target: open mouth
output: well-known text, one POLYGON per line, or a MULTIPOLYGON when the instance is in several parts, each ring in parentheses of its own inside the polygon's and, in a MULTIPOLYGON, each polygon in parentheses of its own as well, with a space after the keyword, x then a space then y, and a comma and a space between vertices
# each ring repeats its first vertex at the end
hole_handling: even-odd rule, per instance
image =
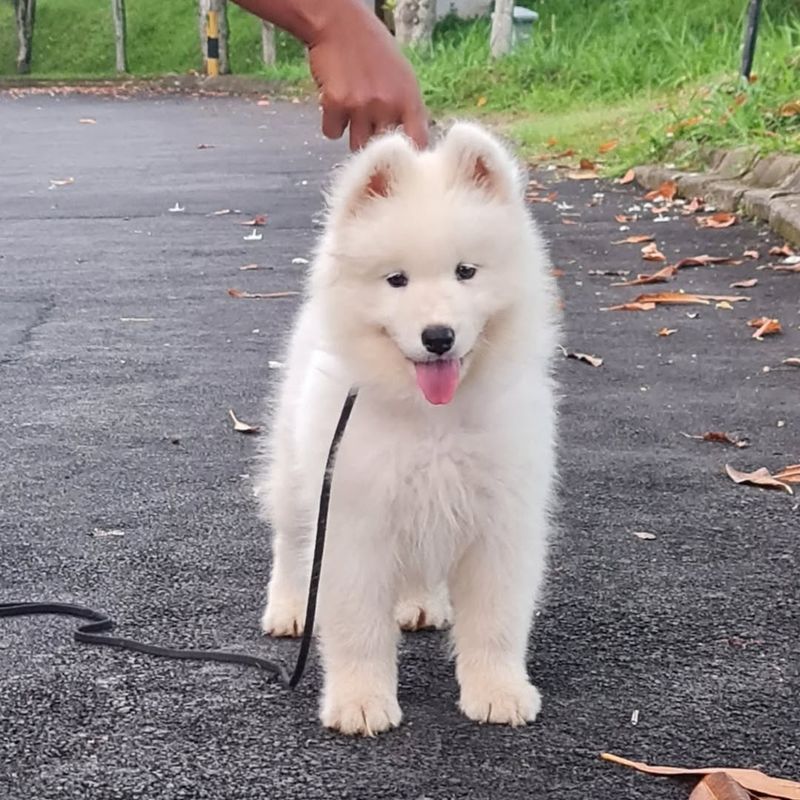
POLYGON ((459 358, 446 358, 427 361, 413 362, 417 384, 428 402, 435 405, 443 405, 452 401, 458 387, 465 357, 459 358))

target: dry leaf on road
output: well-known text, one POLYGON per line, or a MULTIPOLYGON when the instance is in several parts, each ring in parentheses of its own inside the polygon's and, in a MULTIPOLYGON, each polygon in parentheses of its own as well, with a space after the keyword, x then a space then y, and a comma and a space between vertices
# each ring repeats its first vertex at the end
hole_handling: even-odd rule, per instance
POLYGON ((796 254, 793 249, 787 242, 782 247, 775 246, 769 249, 769 255, 774 256, 779 256, 790 257, 796 254))
POLYGON ((229 408, 229 414, 233 422, 234 430, 238 432, 249 434, 255 434, 260 432, 260 427, 251 425, 240 420, 236 416, 233 410, 229 408))
MULTIPOLYGON (((777 488, 793 494, 793 490, 787 481, 779 479, 777 475, 773 476, 767 469, 763 467, 749 473, 737 470, 729 465, 726 465, 725 469, 729 477, 737 484, 749 484, 769 488, 777 488)), ((800 466, 798 466, 797 480, 790 482, 800 482, 800 466)))
POLYGON ((73 184, 75 181, 75 177, 69 177, 64 179, 50 179, 49 183, 51 189, 55 187, 61 187, 73 184))
POLYGON ((780 800, 800 800, 800 783, 790 780, 772 777, 758 770, 737 768, 715 767, 692 769, 662 766, 652 766, 646 763, 633 761, 608 753, 601 753, 601 758, 605 760, 638 770, 645 773, 663 776, 672 776, 705 775, 717 773, 725 773, 736 781, 749 791, 769 795, 780 800))
POLYGON ((621 214, 617 214, 614 218, 617 223, 623 224, 636 221, 639 218, 634 214, 629 215, 621 214))
POLYGON ((657 333, 658 336, 663 337, 667 337, 672 335, 676 333, 678 329, 673 329, 666 327, 662 327, 657 333))
POLYGON ((625 244, 641 244, 651 242, 653 242, 655 237, 653 235, 643 234, 632 235, 620 240, 612 241, 612 244, 616 245, 625 244))
POLYGON ((227 291, 230 296, 236 299, 273 299, 282 298, 299 295, 301 293, 297 291, 282 291, 263 293, 253 293, 233 288, 229 288, 227 291))
POLYGON ((245 221, 239 223, 240 225, 253 227, 264 226, 267 221, 267 216, 262 214, 263 215, 255 215, 252 219, 245 221))
POLYGON ((690 439, 727 444, 740 448, 745 448, 749 446, 749 441, 746 439, 738 439, 733 437, 727 433, 723 432, 715 432, 711 431, 700 435, 696 435, 680 432, 683 436, 690 439))
POLYGON ((750 279, 742 280, 733 282, 729 284, 729 288, 752 288, 758 284, 758 278, 752 278, 750 279))
POLYGON ((743 252, 743 257, 756 260, 760 258, 760 253, 756 250, 747 250, 743 252))
POLYGON ((790 357, 783 360, 782 363, 791 366, 800 367, 800 357, 790 357))
POLYGON ((97 124, 96 123, 96 119, 92 118, 83 118, 79 119, 79 124, 93 125, 97 124))
POLYGON ((634 301, 616 305, 602 309, 608 311, 650 311, 656 308, 656 303, 652 302, 644 302, 634 301))
POLYGON ((691 266, 706 266, 710 264, 731 264, 740 263, 729 257, 725 256, 711 256, 704 254, 696 256, 683 258, 677 262, 675 266, 679 269, 691 266))
POLYGON ((654 540, 658 537, 656 535, 650 532, 642 531, 632 531, 633 535, 638 538, 642 540, 654 540))
POLYGON ((617 181, 618 184, 624 185, 632 183, 635 179, 635 170, 631 168, 627 170, 625 174, 620 178, 617 181))
POLYGON ((656 189, 649 192, 645 195, 645 200, 652 201, 662 197, 665 200, 670 201, 674 198, 677 192, 677 184, 673 181, 665 181, 656 189))
POLYGON ((658 250, 658 248, 655 242, 652 242, 641 249, 642 257, 644 260, 653 261, 666 261, 666 258, 662 252, 658 250))
POLYGON ((598 165, 589 159, 585 158, 581 158, 579 164, 579 170, 584 171, 596 171, 598 165))
POLYGON ((751 800, 751 795, 741 785, 727 774, 723 773, 716 773, 706 776, 696 787, 690 796, 688 800, 751 800))
POLYGON ((603 358, 584 353, 567 351, 563 346, 559 345, 558 346, 566 358, 581 361, 590 365, 593 367, 600 367, 603 363, 603 358))
POLYGON ((645 294, 635 297, 633 302, 640 303, 675 304, 699 304, 708 305, 712 302, 730 302, 749 301, 750 297, 740 296, 732 296, 702 295, 690 293, 678 292, 659 292, 661 293, 645 294))
POLYGON ((683 213, 689 215, 703 210, 705 206, 705 200, 701 197, 693 197, 683 208, 683 213))
POLYGON ((622 282, 612 283, 610 286, 619 287, 669 282, 677 273, 677 268, 673 266, 665 266, 660 270, 651 274, 639 274, 636 279, 622 282))
POLYGON ((718 212, 710 215, 697 218, 698 226, 706 228, 719 229, 731 227, 738 222, 738 217, 734 214, 727 212, 718 212))
POLYGON ((763 317, 748 320, 748 325, 758 329, 753 333, 752 338, 761 341, 763 336, 781 333, 782 329, 779 320, 763 317))

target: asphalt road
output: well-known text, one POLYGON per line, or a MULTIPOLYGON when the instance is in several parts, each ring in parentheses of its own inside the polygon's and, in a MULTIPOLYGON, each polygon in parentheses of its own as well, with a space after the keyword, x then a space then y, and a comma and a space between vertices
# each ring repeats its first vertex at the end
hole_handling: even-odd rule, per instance
MULTIPOLYGON (((542 203, 534 206, 563 275, 567 348, 604 357, 600 369, 566 358, 558 362, 562 392, 560 533, 553 548, 549 587, 530 650, 530 669, 545 698, 540 720, 522 731, 477 726, 456 713, 456 686, 441 634, 417 634, 402 642, 400 695, 407 720, 399 730, 374 740, 350 740, 323 731, 316 720, 317 663, 294 695, 269 684, 253 669, 167 661, 73 644, 67 618, 0 620, 0 798, 11 800, 146 798, 474 800, 552 797, 561 800, 675 800, 689 796, 688 785, 629 772, 598 760, 601 750, 664 764, 752 766, 800 779, 800 588, 800 515, 796 498, 729 482, 723 466, 779 468, 800 461, 800 369, 780 366, 783 358, 800 355, 800 275, 756 270, 775 238, 746 222, 726 230, 702 231, 692 219, 631 223, 631 233, 653 233, 669 260, 702 253, 738 256, 755 246, 761 260, 681 271, 674 288, 753 297, 731 310, 681 306, 629 313, 599 310, 636 294, 589 269, 652 271, 635 246, 609 243, 626 235, 612 217, 636 204, 640 191, 605 183, 567 181, 554 187, 573 210, 542 203), (683 437, 716 429, 739 433, 752 440, 745 451, 683 437), (781 319, 784 334, 755 342, 745 321, 763 314, 781 319), (755 289, 730 290, 730 281, 758 277, 755 289), (663 325, 678 330, 668 338, 655 335, 663 325)), ((315 108, 219 99, 0 98, 0 601, 42 599, 80 602, 111 613, 123 635, 179 646, 230 648, 291 661, 297 645, 262 639, 257 624, 268 570, 268 533, 256 519, 248 479, 255 440, 231 430, 228 408, 249 422, 257 419, 298 300, 232 299, 225 290, 273 291, 299 288, 316 231, 312 223, 326 174, 344 150, 319 138, 315 108), (270 215, 261 241, 245 241, 241 221, 261 212, 270 215), (95 529, 124 531, 121 536, 94 536, 95 529), (244 213, 208 216, 227 207, 244 213), (50 180, 75 180, 49 190, 50 180)))

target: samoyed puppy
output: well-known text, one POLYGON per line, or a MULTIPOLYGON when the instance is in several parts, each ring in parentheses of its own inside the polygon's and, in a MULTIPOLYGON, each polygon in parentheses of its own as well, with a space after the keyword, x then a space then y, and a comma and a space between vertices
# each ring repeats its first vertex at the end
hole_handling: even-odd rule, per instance
POLYGON ((372 735, 399 725, 397 650, 400 629, 451 626, 461 711, 477 722, 521 725, 536 718, 541 700, 526 671, 527 641, 544 569, 554 468, 555 409, 550 367, 557 335, 558 303, 545 248, 524 204, 524 178, 509 153, 484 128, 457 122, 432 150, 420 152, 399 132, 379 137, 345 164, 333 183, 325 231, 311 269, 307 295, 293 332, 270 435, 255 489, 273 532, 273 564, 262 628, 273 637, 302 634, 319 496, 328 450, 342 405, 351 387, 359 391, 335 464, 316 625, 324 668, 321 721, 346 734, 372 735))

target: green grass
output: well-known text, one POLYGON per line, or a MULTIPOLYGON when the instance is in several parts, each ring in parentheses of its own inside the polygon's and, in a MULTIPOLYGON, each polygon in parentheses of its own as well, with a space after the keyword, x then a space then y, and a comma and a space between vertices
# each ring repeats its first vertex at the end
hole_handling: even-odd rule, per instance
MULTIPOLYGON (((436 115, 471 114, 500 123, 529 153, 540 152, 555 138, 554 150, 571 149, 592 158, 600 144, 616 138, 620 144, 603 158, 610 173, 637 161, 666 157, 672 141, 686 140, 685 159, 703 145, 753 144, 763 150, 782 149, 800 153, 800 115, 782 116, 779 108, 800 98, 800 17, 797 0, 765 0, 755 65, 758 81, 745 88, 736 80, 746 0, 670 0, 524 0, 541 14, 532 40, 505 59, 492 63, 488 51, 488 22, 448 19, 439 24, 431 52, 410 54, 429 105, 436 115)), ((34 43, 33 74, 40 77, 107 76, 113 75, 113 40, 109 3, 83 0, 40 0, 34 43)), ((198 70, 201 64, 194 0, 127 0, 130 70, 139 76, 198 70)), ((229 11, 231 68, 236 73, 258 74, 295 83, 308 79, 303 52, 297 43, 282 34, 279 38, 279 65, 266 71, 260 61, 260 25, 232 3, 229 11)), ((9 0, 0 0, 0 75, 14 69, 13 17, 9 0)))

